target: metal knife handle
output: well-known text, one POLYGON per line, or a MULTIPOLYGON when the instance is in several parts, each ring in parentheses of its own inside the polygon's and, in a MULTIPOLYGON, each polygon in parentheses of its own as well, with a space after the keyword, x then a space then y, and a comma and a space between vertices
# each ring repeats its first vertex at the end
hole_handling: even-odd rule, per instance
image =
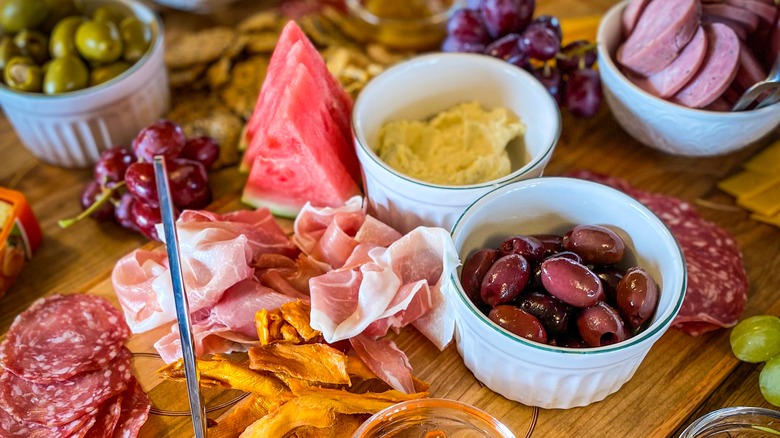
POLYGON ((165 160, 163 156, 155 156, 153 163, 169 264, 183 358, 189 402, 195 438, 206 438, 207 420, 205 406, 200 391, 200 377, 197 369, 189 309, 181 265, 180 255, 172 201, 165 160))

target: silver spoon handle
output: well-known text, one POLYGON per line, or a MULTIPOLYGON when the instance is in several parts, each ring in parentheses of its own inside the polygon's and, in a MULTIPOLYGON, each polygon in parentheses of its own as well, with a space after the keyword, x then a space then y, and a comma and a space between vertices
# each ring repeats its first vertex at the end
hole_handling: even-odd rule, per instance
POLYGON ((169 183, 164 157, 155 155, 153 163, 166 245, 170 271, 184 366, 188 396, 195 438, 206 438, 207 420, 205 406, 201 396, 199 383, 200 377, 197 369, 190 316, 188 303, 181 266, 179 247, 169 183))

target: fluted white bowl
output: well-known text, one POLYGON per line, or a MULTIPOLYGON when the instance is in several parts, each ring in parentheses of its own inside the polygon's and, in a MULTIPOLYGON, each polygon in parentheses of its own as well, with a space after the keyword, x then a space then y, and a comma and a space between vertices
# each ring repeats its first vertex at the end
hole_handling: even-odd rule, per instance
POLYGON ((353 126, 355 134, 355 146, 363 171, 365 189, 370 207, 380 219, 402 232, 406 232, 420 225, 442 227, 449 230, 457 218, 471 202, 496 187, 514 181, 540 176, 550 159, 559 136, 561 127, 560 113, 555 102, 543 86, 527 72, 508 63, 488 56, 471 54, 441 53, 417 57, 392 67, 369 82, 357 99, 353 112, 353 126), (527 127, 523 141, 514 141, 507 147, 513 164, 512 173, 502 178, 480 184, 453 186, 433 184, 407 176, 391 168, 379 158, 375 151, 380 129, 387 122, 398 120, 425 120, 460 103, 478 101, 487 109, 502 107, 511 109, 527 127))
POLYGON ((141 2, 134 0, 85 0, 86 7, 102 4, 120 4, 129 9, 152 30, 152 44, 146 54, 129 69, 111 80, 99 85, 72 92, 55 95, 21 92, 0 84, 0 105, 26 148, 42 161, 67 168, 83 168, 94 164, 103 150, 120 145, 128 146, 140 130, 166 113, 170 105, 170 94, 164 62, 164 42, 162 24, 157 15, 141 2))
POLYGON ((625 77, 614 62, 614 56, 622 40, 621 17, 628 0, 612 7, 601 20, 597 34, 598 70, 602 82, 605 99, 615 119, 622 128, 638 141, 650 147, 670 154, 688 156, 716 156, 736 151, 753 143, 772 132, 780 123, 780 102, 758 110, 735 112, 712 111, 688 108, 662 99, 642 90, 625 77))
POLYGON ((648 328, 630 339, 608 346, 593 348, 564 348, 533 342, 515 335, 494 323, 469 300, 460 283, 459 272, 451 278, 450 299, 455 311, 457 348, 467 366, 482 383, 499 394, 527 405, 545 408, 568 408, 587 405, 601 400, 620 389, 633 375, 652 346, 670 326, 682 304, 686 282, 686 273, 682 254, 673 236, 661 220, 639 202, 617 190, 595 183, 572 178, 542 177, 508 184, 490 192, 469 206, 453 227, 452 234, 459 257, 464 261, 477 250, 497 247, 504 238, 519 234, 562 234, 577 224, 599 224, 614 230, 626 243, 626 267, 634 265, 643 267, 658 284, 660 293, 658 307, 648 328))

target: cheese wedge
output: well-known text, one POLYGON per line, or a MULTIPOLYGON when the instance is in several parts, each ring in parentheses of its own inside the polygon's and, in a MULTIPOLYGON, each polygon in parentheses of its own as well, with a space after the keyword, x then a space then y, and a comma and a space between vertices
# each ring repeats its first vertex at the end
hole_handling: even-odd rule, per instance
POLYGON ((773 216, 780 213, 780 183, 773 185, 766 189, 752 196, 737 197, 737 203, 741 206, 761 215, 766 216, 773 216))
POLYGON ((780 213, 773 216, 767 216, 755 213, 750 215, 751 219, 780 227, 780 213))
POLYGON ((751 171, 763 173, 776 174, 780 171, 780 139, 774 143, 770 145, 744 163, 744 168, 751 171))
POLYGON ((741 172, 721 181, 717 184, 718 188, 735 197, 752 197, 768 189, 772 186, 780 183, 780 167, 773 174, 765 173, 761 173, 749 170, 741 172))

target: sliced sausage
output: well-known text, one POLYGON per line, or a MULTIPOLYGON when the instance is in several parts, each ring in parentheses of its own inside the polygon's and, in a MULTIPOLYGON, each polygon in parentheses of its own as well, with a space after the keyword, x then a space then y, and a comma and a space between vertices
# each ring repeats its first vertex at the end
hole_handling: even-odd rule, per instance
POLYGON ((698 28, 701 14, 700 0, 654 0, 649 3, 640 17, 633 31, 617 54, 618 61, 633 72, 646 76, 659 71, 671 63, 693 37, 698 28))
POLYGON ((703 28, 700 27, 693 38, 674 61, 662 70, 647 77, 640 79, 637 85, 644 89, 650 93, 663 98, 668 98, 675 94, 692 79, 697 72, 703 61, 707 52, 707 40, 703 28))
POLYGON ((759 23, 759 18, 755 13, 741 8, 721 3, 706 3, 702 5, 702 13, 712 15, 720 16, 745 25, 749 32, 755 31, 759 23))
POLYGON ((740 40, 745 41, 747 40, 749 31, 744 25, 740 23, 730 19, 721 16, 715 15, 705 14, 703 13, 701 18, 702 24, 706 24, 719 23, 729 26, 737 35, 740 40))
POLYGON ((671 101, 693 108, 701 108, 707 106, 719 97, 728 88, 735 76, 739 63, 740 44, 737 35, 728 26, 718 23, 704 26, 708 43, 707 53, 704 62, 692 80, 675 95, 671 101))
POLYGON ((721 3, 733 6, 753 13, 761 20, 770 25, 774 22, 776 11, 776 7, 771 1, 753 0, 702 0, 703 3, 712 3, 714 4, 721 3))
POLYGON ((717 111, 726 112, 731 110, 732 105, 722 98, 718 98, 707 106, 702 109, 713 111, 717 111))
POLYGON ((622 15, 622 29, 624 38, 627 38, 633 30, 640 16, 646 7, 650 0, 631 0, 625 8, 622 15))
POLYGON ((739 66, 735 80, 742 88, 746 89, 758 82, 763 80, 767 77, 767 73, 759 61, 748 47, 744 43, 740 43, 739 66))

